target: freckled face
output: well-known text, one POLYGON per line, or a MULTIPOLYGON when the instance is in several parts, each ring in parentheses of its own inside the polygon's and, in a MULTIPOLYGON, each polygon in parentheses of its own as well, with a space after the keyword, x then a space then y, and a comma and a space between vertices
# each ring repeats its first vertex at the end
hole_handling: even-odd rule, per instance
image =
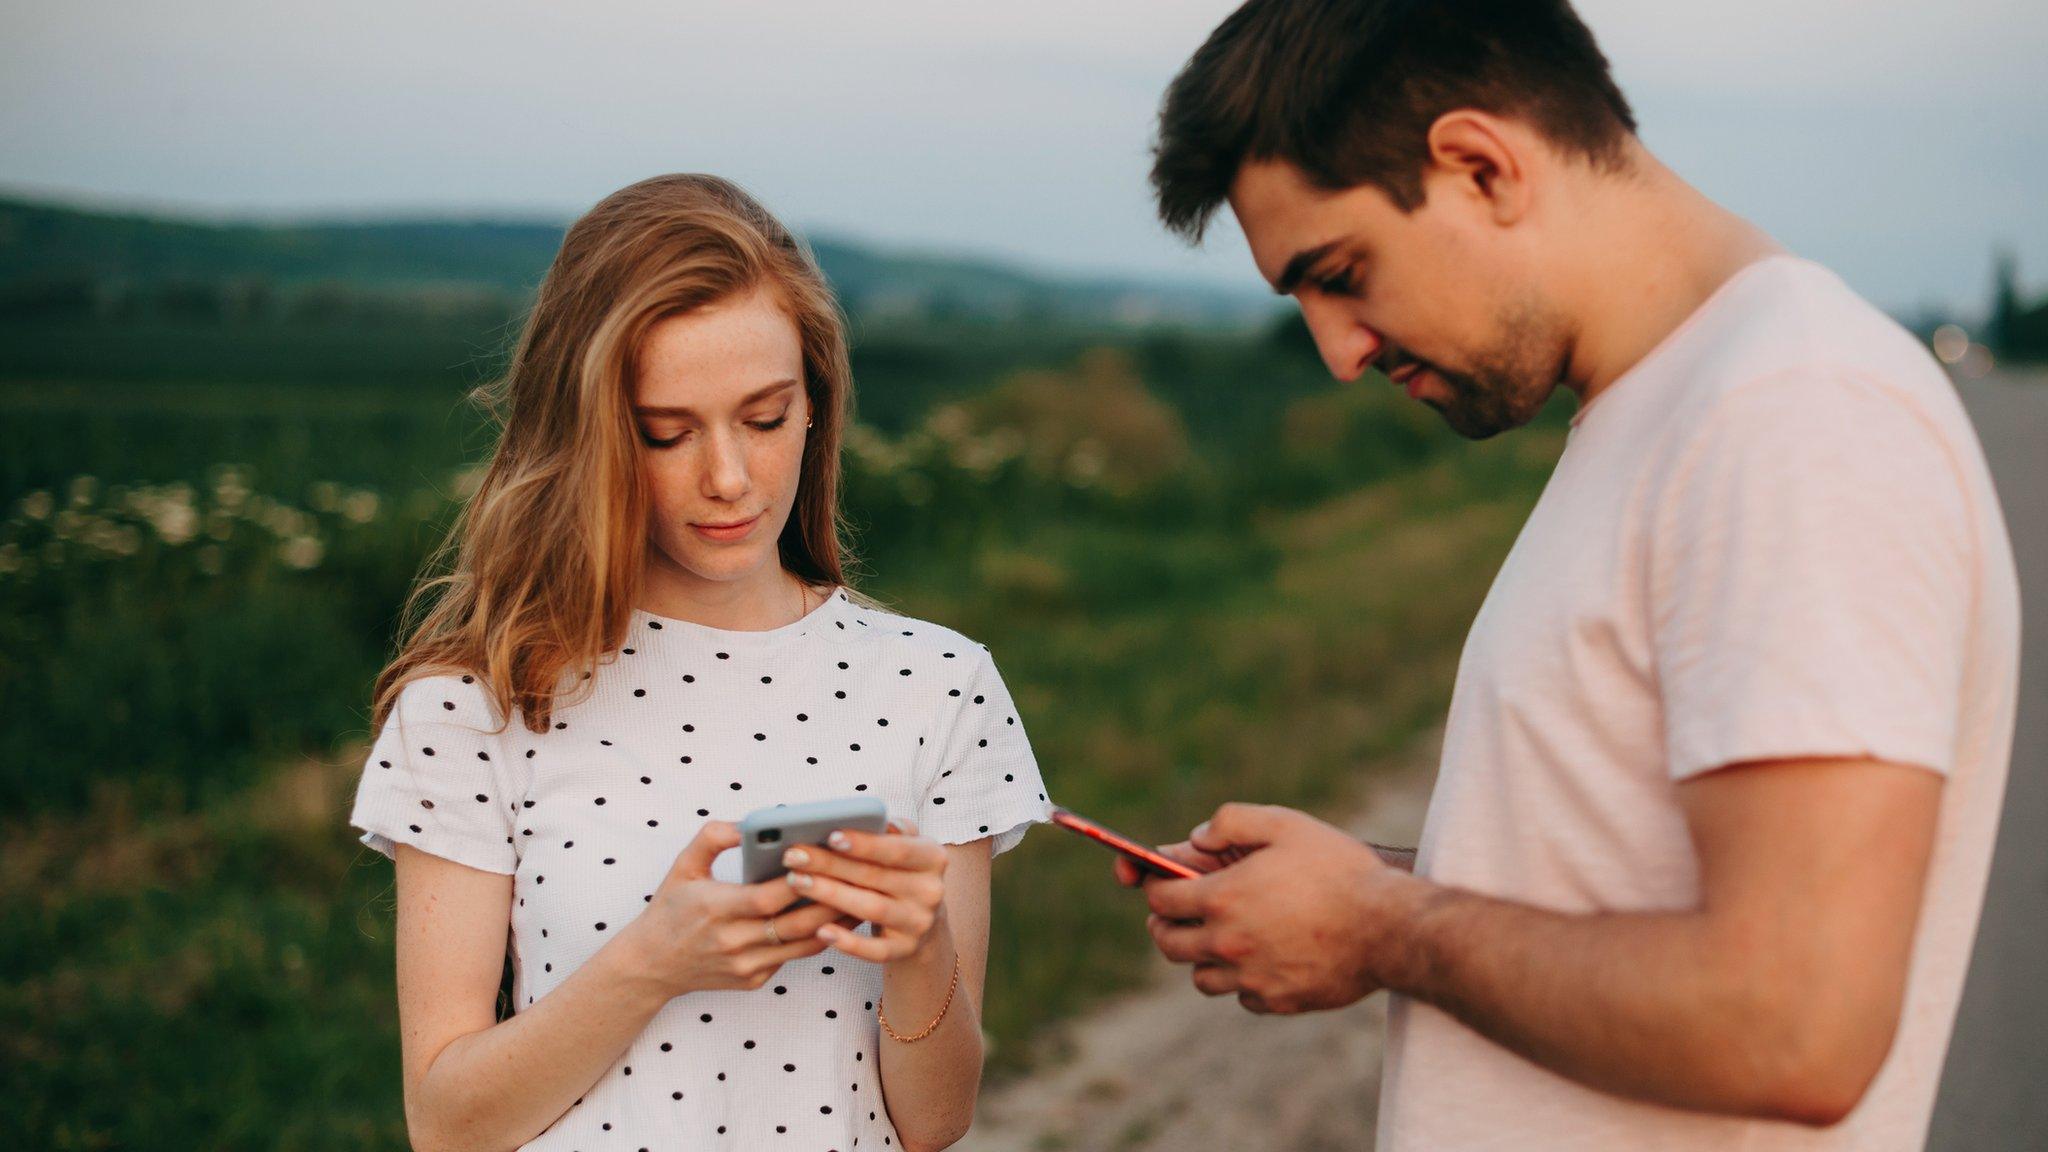
POLYGON ((631 401, 643 448, 641 458, 652 500, 648 565, 685 584, 760 579, 780 570, 778 541, 796 499, 809 413, 797 327, 771 290, 763 289, 659 321, 645 336, 631 401))

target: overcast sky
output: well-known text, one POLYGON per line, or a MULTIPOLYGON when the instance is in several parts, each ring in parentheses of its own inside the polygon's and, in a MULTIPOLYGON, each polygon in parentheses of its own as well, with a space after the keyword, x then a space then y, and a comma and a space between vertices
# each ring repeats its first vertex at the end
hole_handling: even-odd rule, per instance
MULTIPOLYGON (((1144 177, 1157 100, 1169 77, 1236 0, 741 0, 588 0, 572 3, 355 0, 333 5, 197 0, 174 4, 0 0, 0 187, 41 195, 232 214, 511 213, 569 218, 615 187, 656 172, 703 169, 740 180, 792 224, 900 246, 1004 255, 1051 268, 1168 275, 1257 286, 1241 241, 1229 227, 1191 253, 1155 225, 1144 177)), ((1695 184, 1896 311, 1931 302, 1978 310, 1987 299, 1993 243, 2014 245, 2029 283, 2048 287, 2048 10, 2043 0, 1720 0, 1711 6, 1636 0, 1582 0, 1579 7, 1611 58, 1650 146, 1695 184)))

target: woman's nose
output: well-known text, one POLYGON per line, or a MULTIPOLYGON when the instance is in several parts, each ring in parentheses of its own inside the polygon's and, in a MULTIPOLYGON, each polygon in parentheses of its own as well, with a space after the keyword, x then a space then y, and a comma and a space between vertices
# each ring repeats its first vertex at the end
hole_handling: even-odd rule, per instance
POLYGON ((706 449, 702 482, 705 495, 724 501, 731 501, 745 495, 751 485, 743 448, 731 434, 715 432, 705 437, 706 449))

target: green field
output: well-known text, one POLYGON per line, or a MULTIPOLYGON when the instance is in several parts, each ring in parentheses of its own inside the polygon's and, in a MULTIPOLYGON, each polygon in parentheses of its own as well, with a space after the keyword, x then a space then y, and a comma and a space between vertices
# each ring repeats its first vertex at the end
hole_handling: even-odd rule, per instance
MULTIPOLYGON (((490 445, 490 430, 462 398, 494 365, 501 329, 441 325, 226 325, 214 320, 0 322, 0 696, 10 707, 0 738, 0 1013, 9 1089, 0 1096, 0 1135, 19 1148, 404 1148, 393 981, 391 869, 345 823, 367 731, 368 684, 390 649, 400 599, 490 445)), ((847 494, 866 588, 900 611, 956 626, 997 653, 1056 799, 1141 835, 1175 839, 1225 798, 1330 806, 1441 717, 1463 631, 1562 443, 1560 410, 1521 434, 1468 446, 1384 382, 1331 383, 1293 325, 1236 335, 931 320, 856 325, 860 430, 849 442, 847 494)), ((998 1077, 1029 1067, 1059 1019, 1140 977, 1148 953, 1142 911, 1084 843, 1040 831, 999 864, 986 1018, 998 1077)))

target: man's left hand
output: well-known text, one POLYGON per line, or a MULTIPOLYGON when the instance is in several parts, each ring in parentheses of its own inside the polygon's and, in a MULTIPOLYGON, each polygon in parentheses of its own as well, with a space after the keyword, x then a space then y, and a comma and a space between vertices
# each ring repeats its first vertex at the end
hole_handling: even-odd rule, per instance
POLYGON ((1393 930, 1427 884, 1386 865, 1372 848, 1334 826, 1296 810, 1270 805, 1227 803, 1189 836, 1192 847, 1219 856, 1234 848, 1244 855, 1237 862, 1196 879, 1149 877, 1144 886, 1152 914, 1146 923, 1157 947, 1170 960, 1194 965, 1192 983, 1207 996, 1233 993, 1252 1012, 1286 1014, 1342 1007, 1380 988, 1376 973, 1397 939, 1393 930))

